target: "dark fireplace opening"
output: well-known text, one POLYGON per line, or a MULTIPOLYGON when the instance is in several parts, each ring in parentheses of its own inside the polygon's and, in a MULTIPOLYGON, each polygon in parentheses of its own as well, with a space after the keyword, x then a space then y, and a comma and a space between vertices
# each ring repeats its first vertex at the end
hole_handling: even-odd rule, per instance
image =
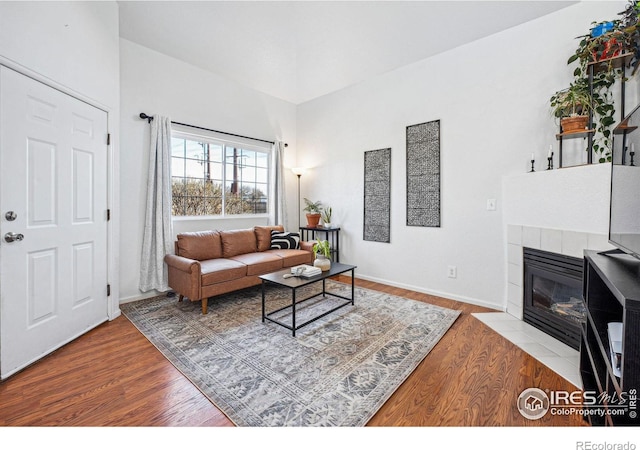
POLYGON ((581 325, 586 321, 586 313, 582 294, 583 260, 579 258, 524 247, 523 253, 524 263, 524 303, 523 320, 575 349, 579 349, 580 341, 581 325))

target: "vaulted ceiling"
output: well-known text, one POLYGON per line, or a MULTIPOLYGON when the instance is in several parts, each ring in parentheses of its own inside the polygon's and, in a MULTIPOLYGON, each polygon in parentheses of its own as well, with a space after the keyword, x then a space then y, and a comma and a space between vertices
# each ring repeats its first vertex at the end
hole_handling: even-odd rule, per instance
POLYGON ((119 1, 121 37, 212 72, 273 96, 298 104, 357 83, 369 78, 424 59, 569 6, 578 2, 549 0, 543 1, 455 1, 146 1, 119 1))

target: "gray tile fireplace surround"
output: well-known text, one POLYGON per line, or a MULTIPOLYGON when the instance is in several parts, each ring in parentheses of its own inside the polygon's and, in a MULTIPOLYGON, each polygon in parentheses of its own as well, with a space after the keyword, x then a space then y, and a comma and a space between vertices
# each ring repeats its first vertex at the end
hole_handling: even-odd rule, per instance
POLYGON ((507 305, 505 313, 479 313, 473 315, 503 336, 578 387, 582 388, 579 372, 579 352, 523 321, 523 248, 526 247, 581 258, 585 248, 599 251, 612 249, 606 234, 601 234, 517 225, 507 225, 507 305))

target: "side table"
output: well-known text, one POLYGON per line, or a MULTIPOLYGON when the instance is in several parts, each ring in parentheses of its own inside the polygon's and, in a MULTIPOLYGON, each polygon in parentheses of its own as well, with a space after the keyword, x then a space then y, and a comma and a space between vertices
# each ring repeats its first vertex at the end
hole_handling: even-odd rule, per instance
POLYGON ((324 239, 330 242, 332 260, 336 262, 340 262, 339 255, 339 236, 340 228, 309 227, 300 226, 301 240, 305 241, 312 240, 321 239, 322 233, 324 233, 324 239))

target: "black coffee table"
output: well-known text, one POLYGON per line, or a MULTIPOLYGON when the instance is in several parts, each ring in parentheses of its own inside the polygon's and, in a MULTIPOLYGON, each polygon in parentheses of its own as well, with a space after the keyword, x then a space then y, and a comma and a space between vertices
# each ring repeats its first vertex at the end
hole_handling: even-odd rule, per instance
POLYGON ((332 261, 330 270, 309 278, 303 277, 294 277, 284 278, 284 274, 291 274, 290 268, 259 276, 262 281, 262 322, 268 320, 279 325, 291 330, 294 337, 297 330, 349 304, 354 305, 354 271, 357 266, 333 262, 332 261), (296 325, 296 305, 320 296, 326 297, 330 296, 343 299, 343 303, 308 320, 301 324, 296 325), (283 287, 290 288, 292 292, 292 300, 291 304, 268 313, 266 312, 265 297, 265 286, 269 283, 283 287), (350 271, 351 271, 351 298, 346 297, 326 290, 326 279, 350 271), (310 296, 300 300, 296 300, 296 289, 321 281, 322 283, 322 292, 310 296), (290 307, 292 319, 291 325, 286 324, 272 317, 275 314, 290 307))

